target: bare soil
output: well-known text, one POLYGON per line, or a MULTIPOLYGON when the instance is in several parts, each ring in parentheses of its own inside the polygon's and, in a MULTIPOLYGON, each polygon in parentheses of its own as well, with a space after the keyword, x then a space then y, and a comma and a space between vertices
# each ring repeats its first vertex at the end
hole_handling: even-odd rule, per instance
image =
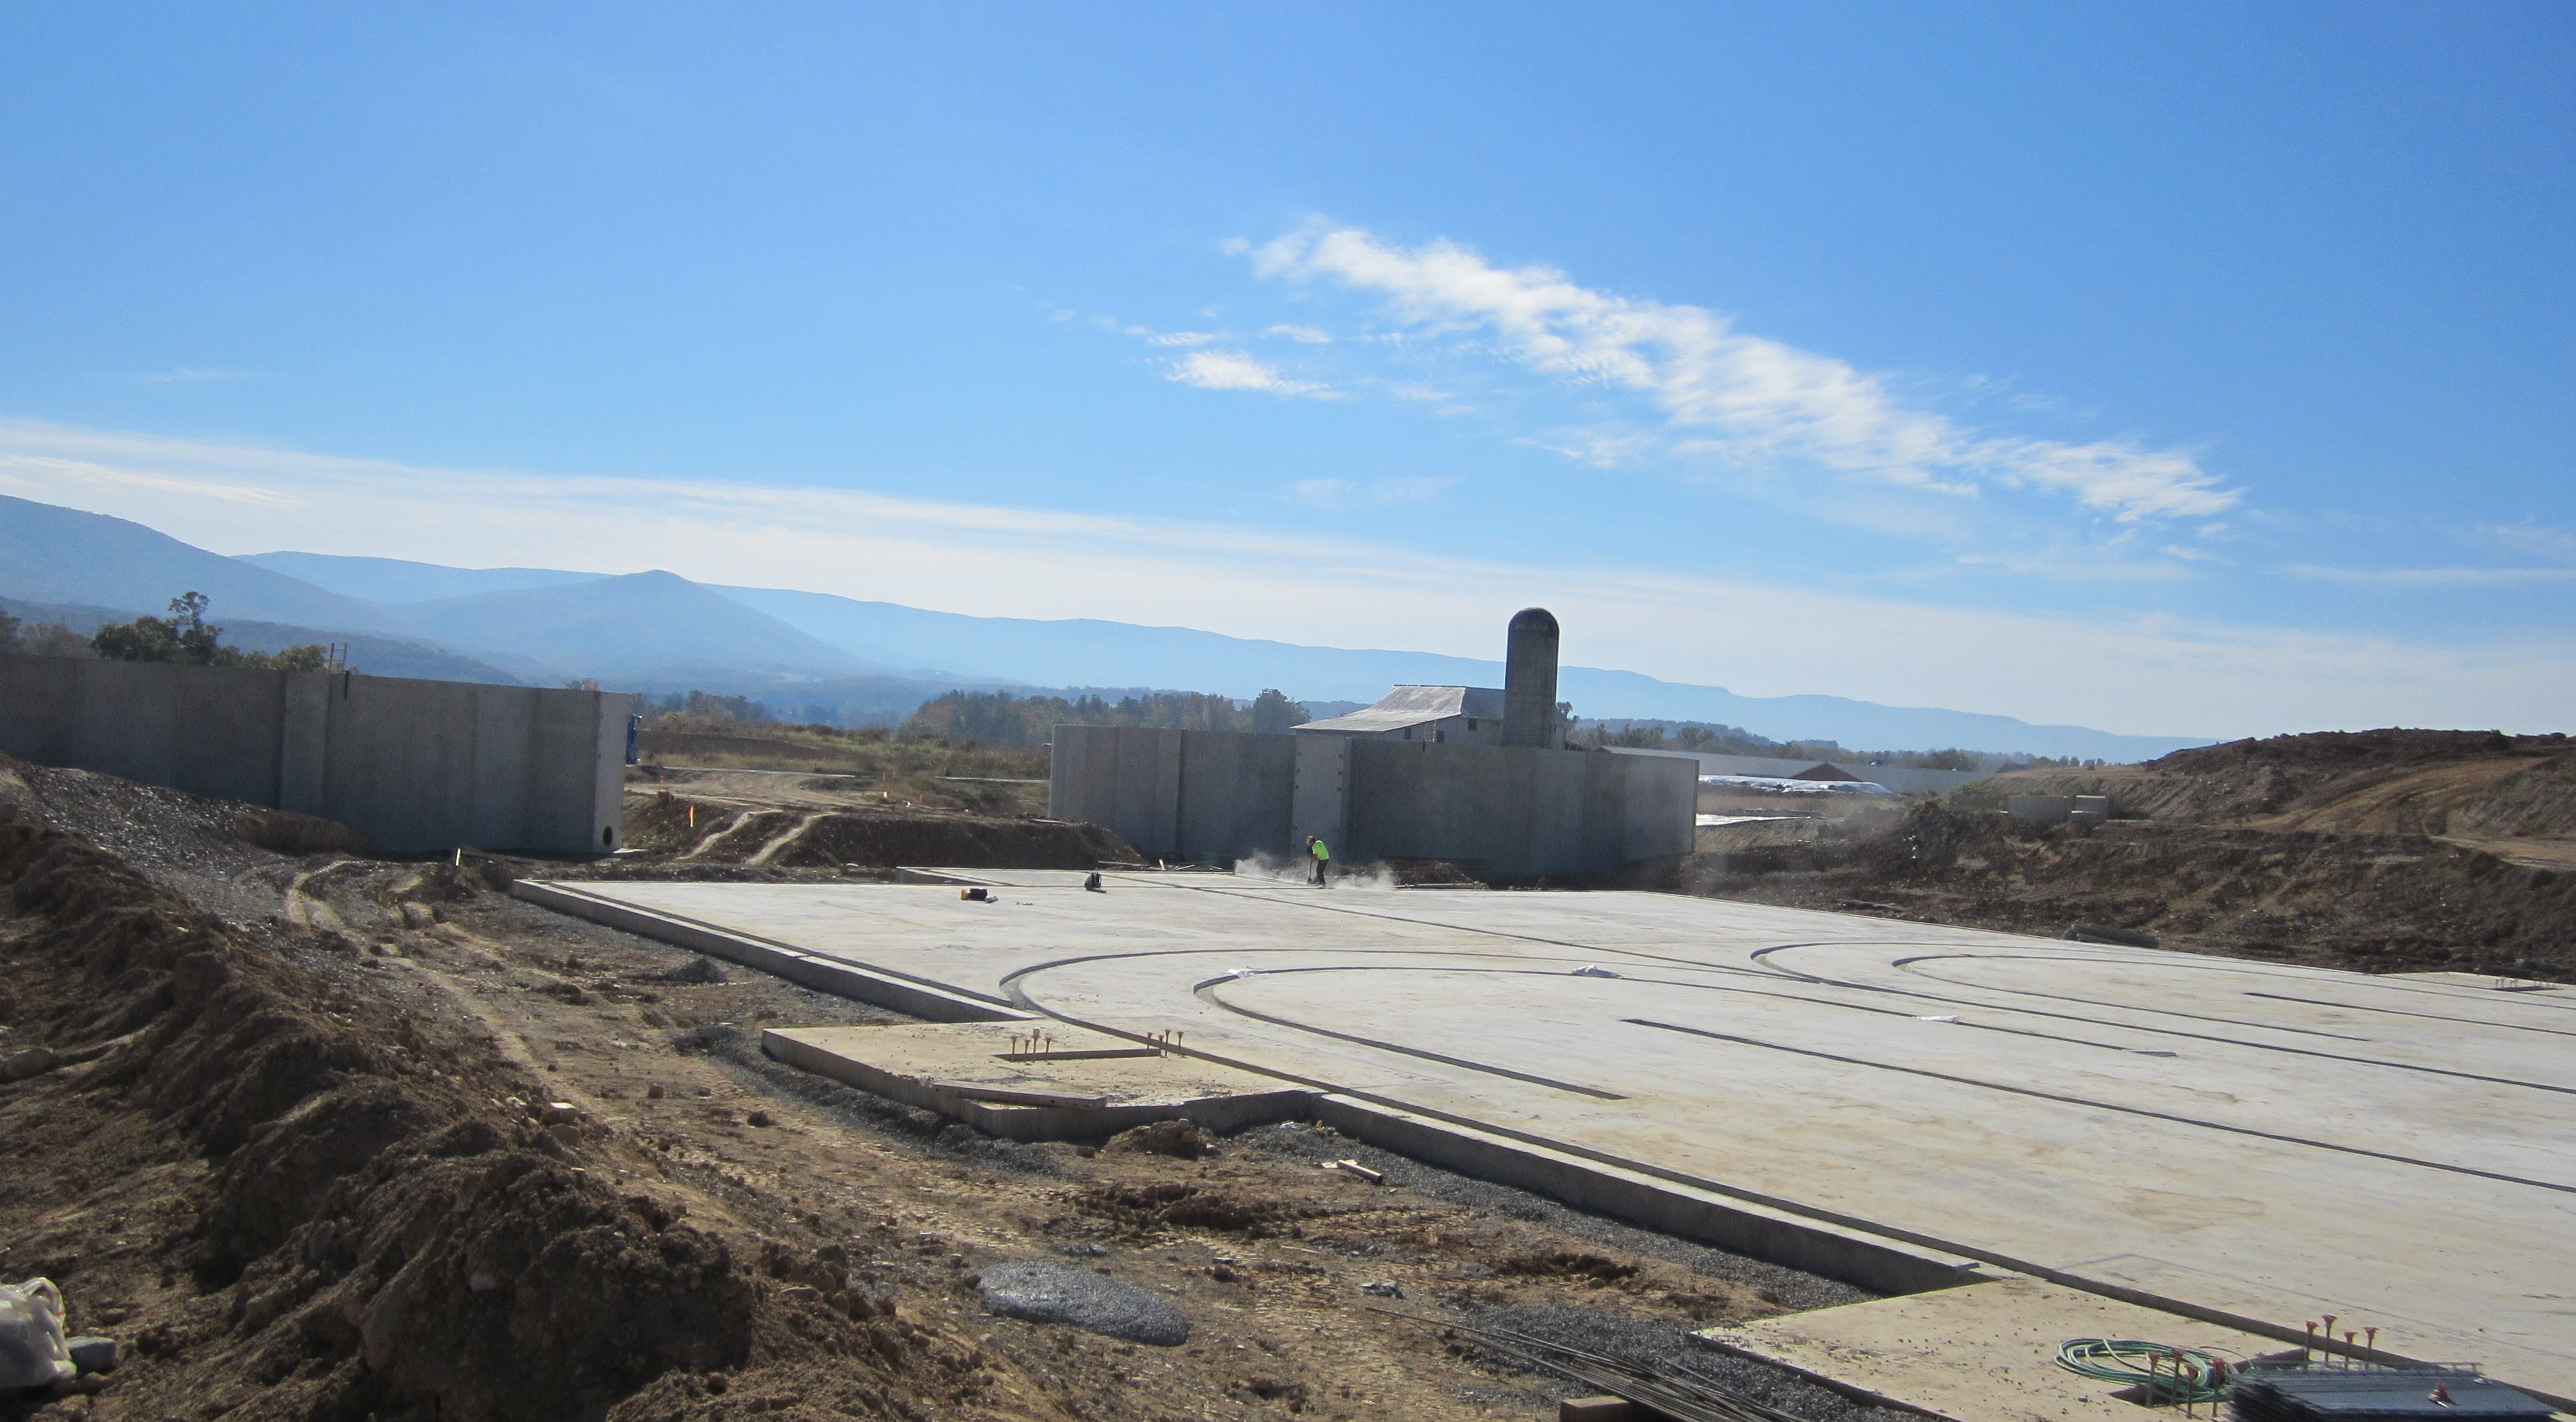
MULTIPOLYGON (((43 1047, 56 1065, 0 1093, 0 1276, 51 1275, 68 1295, 74 1329, 119 1337, 127 1359, 95 1396, 0 1398, 0 1417, 409 1419, 1536 1417, 1572 1390, 1378 1308, 1459 1320, 1501 1309, 1573 1339, 1635 1338, 1669 1353, 1683 1328, 1863 1298, 1834 1282, 1632 1229, 1294 1125, 1178 1144, 1170 1132, 1116 1141, 1022 1146, 768 1062, 755 1048, 761 1024, 895 1021, 884 1013, 523 904, 496 890, 507 865, 389 862, 330 848, 298 855, 253 844, 240 808, 94 775, 0 763, 0 1053, 43 1047), (1040 1258, 1076 1261, 1172 1299, 1192 1325, 1185 1345, 1153 1348, 988 1313, 970 1283, 985 1264, 1040 1258), (1347 1156, 1385 1173, 1380 1186, 1320 1165, 1347 1156)), ((1752 1379, 1819 1422, 1860 1418, 1867 1410, 1771 1369, 1752 1379)))
POLYGON ((1843 818, 1730 825, 1700 831, 1697 853, 1638 877, 1689 892, 2056 936, 2110 928, 2180 950, 2373 971, 2452 970, 2576 982, 2576 752, 2564 738, 2440 732, 2378 731, 2300 736, 2200 748, 2137 766, 2015 772, 1966 787, 1945 802, 1843 818), (2006 796, 2036 793, 2110 795, 2117 819, 2101 824, 2025 822, 2001 812, 2006 796))

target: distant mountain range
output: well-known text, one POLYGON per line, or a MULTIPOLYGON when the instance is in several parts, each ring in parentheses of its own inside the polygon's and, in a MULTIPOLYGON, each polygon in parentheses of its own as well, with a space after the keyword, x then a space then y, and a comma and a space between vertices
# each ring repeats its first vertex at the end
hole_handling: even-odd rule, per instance
MULTIPOLYGON (((472 569, 297 551, 225 558, 121 519, 0 496, 0 606, 55 609, 78 626, 160 610, 179 591, 203 591, 231 641, 254 649, 300 641, 349 641, 358 666, 385 674, 548 683, 589 676, 615 688, 659 693, 693 689, 760 698, 793 717, 865 725, 899 720, 922 701, 953 689, 1162 688, 1249 697, 1274 685, 1303 701, 1372 701, 1397 682, 1500 685, 1500 662, 1416 652, 1322 648, 1107 621, 982 618, 791 590, 708 586, 660 570, 619 576, 524 568, 472 569)), ((1931 708, 1903 708, 1822 695, 1757 698, 1620 671, 1565 666, 1559 693, 1588 718, 1690 720, 1734 725, 1774 739, 1830 739, 1856 749, 1964 749, 2134 761, 2204 742, 2198 738, 2135 736, 1931 708)))

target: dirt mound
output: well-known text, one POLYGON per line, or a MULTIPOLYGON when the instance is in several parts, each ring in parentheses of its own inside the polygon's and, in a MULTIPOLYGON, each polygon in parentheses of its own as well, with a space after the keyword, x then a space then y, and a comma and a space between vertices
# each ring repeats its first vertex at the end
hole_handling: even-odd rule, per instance
POLYGON ((788 868, 845 864, 991 868, 1090 869, 1104 862, 1136 860, 1136 851, 1112 832, 1088 823, 993 819, 958 816, 906 816, 872 813, 829 814, 808 824, 768 861, 788 868))
POLYGON ((698 805, 692 820, 691 802, 665 794, 629 797, 626 812, 626 842, 632 848, 679 863, 785 870, 907 866, 1088 869, 1110 862, 1136 862, 1137 852, 1111 831, 1085 823, 895 809, 797 810, 698 805))
POLYGON ((2376 971, 2454 969, 2576 981, 2576 875, 2514 864, 2485 851, 2417 836, 2331 834, 2266 828, 2152 823, 2040 824, 1925 805, 1882 834, 1693 858, 1681 886, 1693 891, 1827 907, 1859 905, 1921 918, 2062 937, 2080 925, 2152 937, 2163 946, 2284 958, 2376 971))
POLYGON ((2117 816, 2209 824, 2265 824, 2276 828, 2435 835, 2471 830, 2490 836, 2567 834, 2576 823, 2576 756, 2564 735, 2508 737, 2499 733, 2379 730, 2357 733, 2314 733, 2188 749, 2145 764, 2088 770, 2042 769, 2007 773, 1970 787, 1961 803, 1994 808, 2015 794, 2102 794, 2111 796, 2117 816))
POLYGON ((1166 1229, 1219 1231, 1256 1238, 1286 1232, 1312 1212, 1275 1200, 1240 1196, 1183 1182, 1104 1186, 1084 1193, 1075 1201, 1084 1211, 1105 1216, 1131 1233, 1144 1234, 1166 1229))
MULTIPOLYGON (((142 1415, 197 1415, 257 1402, 261 1417, 595 1418, 659 1377, 706 1397, 705 1374, 743 1364, 773 1325, 757 1275, 672 1205, 579 1165, 592 1126, 573 1118, 542 1124, 509 1093, 541 1094, 488 1044, 436 1043, 361 970, 382 967, 337 935, 229 927, 33 813, 22 781, 0 782, 0 873, 9 916, 0 929, 9 1045, 43 1044, 70 1063, 0 1095, 0 1228, 9 1270, 53 1274, 80 1309, 98 1304, 109 1326, 132 1318, 133 1361, 113 1379, 111 1400, 142 1415)), ((836 1351, 877 1358, 880 1377, 906 1379, 877 1402, 955 1390, 871 1307, 834 1320, 836 1351)))

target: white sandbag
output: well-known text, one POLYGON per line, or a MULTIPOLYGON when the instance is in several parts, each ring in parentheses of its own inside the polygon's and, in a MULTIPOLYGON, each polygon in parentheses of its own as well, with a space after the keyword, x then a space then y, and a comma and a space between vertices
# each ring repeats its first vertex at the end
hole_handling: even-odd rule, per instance
POLYGON ((0 1285, 0 1389, 40 1387, 73 1377, 77 1371, 69 1356, 63 1323, 64 1305, 57 1287, 48 1279, 40 1277, 19 1285, 0 1285))

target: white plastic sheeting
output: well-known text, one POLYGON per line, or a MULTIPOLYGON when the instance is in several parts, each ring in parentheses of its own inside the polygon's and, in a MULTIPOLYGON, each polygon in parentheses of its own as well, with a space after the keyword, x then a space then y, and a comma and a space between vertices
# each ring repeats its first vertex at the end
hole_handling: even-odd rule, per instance
POLYGON ((39 1277, 18 1285, 0 1285, 0 1389, 41 1387, 75 1376, 76 1369, 69 1356, 63 1328, 64 1304, 57 1287, 48 1279, 39 1277))

